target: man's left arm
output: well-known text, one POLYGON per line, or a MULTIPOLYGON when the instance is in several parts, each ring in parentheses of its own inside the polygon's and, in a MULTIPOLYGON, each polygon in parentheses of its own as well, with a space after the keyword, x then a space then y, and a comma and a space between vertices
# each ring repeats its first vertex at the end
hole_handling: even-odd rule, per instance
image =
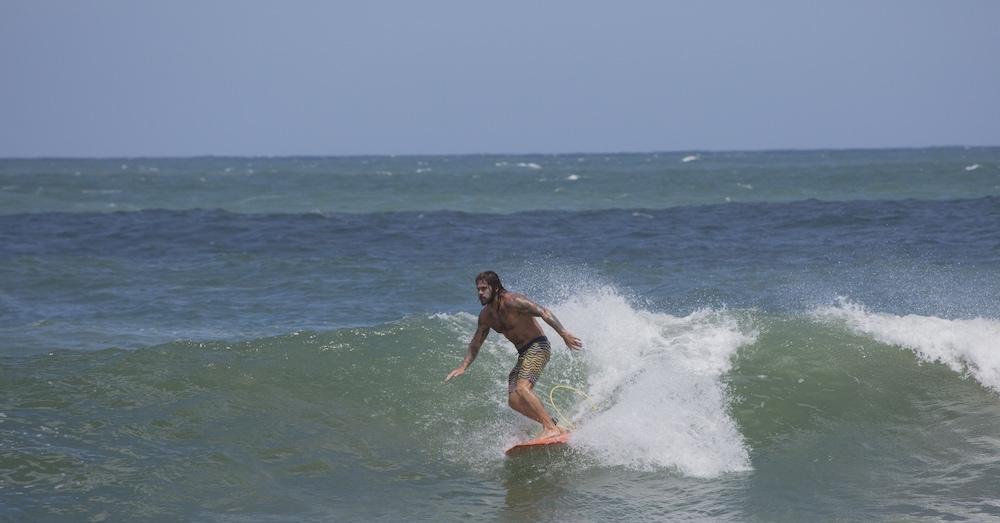
POLYGON ((520 312, 526 313, 536 317, 540 317, 559 334, 570 349, 579 350, 583 345, 582 341, 566 329, 554 314, 547 308, 543 307, 529 299, 523 296, 515 296, 513 302, 514 308, 520 312))

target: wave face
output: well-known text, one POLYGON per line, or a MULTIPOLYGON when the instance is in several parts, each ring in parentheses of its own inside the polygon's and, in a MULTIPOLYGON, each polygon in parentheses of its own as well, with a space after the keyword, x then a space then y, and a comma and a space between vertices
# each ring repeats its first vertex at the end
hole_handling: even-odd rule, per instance
MULTIPOLYGON (((584 351, 572 354, 556 340, 554 355, 537 388, 544 400, 555 385, 568 385, 590 397, 555 389, 551 399, 578 429, 570 447, 525 461, 506 460, 501 449, 536 429, 506 406, 505 378, 515 356, 508 343, 490 338, 467 375, 445 385, 442 378, 460 359, 476 318, 464 312, 413 317, 374 327, 305 332, 238 342, 176 342, 133 351, 61 352, 2 362, 7 384, 0 421, 5 447, 0 475, 18 520, 94 514, 216 519, 226 512, 317 518, 459 517, 462 512, 524 516, 513 499, 543 503, 568 478, 576 485, 569 514, 641 516, 663 511, 716 510, 725 519, 778 514, 771 500, 780 491, 791 497, 780 510, 830 517, 880 517, 898 513, 992 514, 985 497, 998 479, 1000 401, 991 381, 1000 364, 955 353, 961 364, 927 354, 940 340, 891 341, 876 327, 859 328, 857 315, 891 330, 897 318, 844 303, 802 315, 777 315, 751 310, 700 310, 682 317, 645 310, 611 287, 594 285, 554 303, 552 309, 588 343, 584 351), (437 500, 462 492, 483 502, 445 509, 437 500), (678 499, 635 497, 636 489, 678 494, 678 499), (846 497, 857 503, 846 512, 841 503, 846 497), (814 481, 828 482, 820 495, 814 481), (602 495, 619 501, 609 506, 602 495)), ((934 329, 941 340, 968 334, 968 325, 937 318, 910 318, 917 328, 934 329)), ((982 319, 983 334, 989 336, 998 322, 982 319)))

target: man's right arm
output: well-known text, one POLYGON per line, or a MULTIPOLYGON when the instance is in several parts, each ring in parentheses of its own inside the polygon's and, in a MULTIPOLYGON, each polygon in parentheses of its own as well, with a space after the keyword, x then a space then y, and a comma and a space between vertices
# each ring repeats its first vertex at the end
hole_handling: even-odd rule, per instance
POLYGON ((462 363, 448 374, 444 381, 447 381, 455 377, 462 375, 475 359, 489 332, 489 328, 480 317, 478 326, 468 346, 468 351, 466 356, 462 363))

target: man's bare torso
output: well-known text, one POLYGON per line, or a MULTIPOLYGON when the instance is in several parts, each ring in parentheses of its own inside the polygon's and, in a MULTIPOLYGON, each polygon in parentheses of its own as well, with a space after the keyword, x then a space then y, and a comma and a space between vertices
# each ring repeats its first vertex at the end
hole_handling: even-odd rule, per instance
POLYGON ((518 294, 510 292, 503 292, 493 303, 485 305, 480 313, 480 319, 488 327, 502 334, 518 348, 538 337, 544 335, 542 329, 534 316, 526 312, 520 311, 511 305, 511 301, 516 297, 524 297, 518 294))

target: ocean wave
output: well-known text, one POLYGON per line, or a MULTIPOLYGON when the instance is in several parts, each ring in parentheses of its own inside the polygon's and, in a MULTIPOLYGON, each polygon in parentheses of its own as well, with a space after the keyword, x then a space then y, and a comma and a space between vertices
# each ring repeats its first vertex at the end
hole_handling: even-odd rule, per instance
POLYGON ((144 502, 153 504, 178 483, 193 485, 185 495, 196 498, 203 490, 258 470, 286 486, 321 477, 323 482, 380 485, 395 478, 447 477, 459 470, 500 476, 526 465, 579 474, 616 469, 701 478, 722 478, 735 471, 773 472, 773 456, 803 454, 802 464, 829 458, 828 442, 854 449, 869 445, 873 433, 884 438, 913 433, 913 427, 940 426, 935 438, 959 437, 936 449, 933 438, 907 443, 915 452, 944 453, 967 438, 990 442, 992 424, 976 425, 982 413, 995 412, 995 396, 971 381, 960 380, 946 365, 919 364, 936 360, 988 383, 996 364, 988 350, 997 337, 995 320, 959 320, 874 313, 848 301, 804 315, 774 315, 754 310, 703 309, 681 316, 646 310, 618 289, 588 281, 560 288, 542 273, 538 283, 554 289, 547 296, 527 283, 529 294, 538 295, 585 344, 583 352, 572 352, 545 326, 555 350, 536 389, 546 402, 553 386, 568 385, 585 393, 591 401, 556 395, 554 400, 577 428, 569 448, 527 460, 506 460, 501 449, 537 430, 537 425, 506 406, 506 376, 516 357, 513 347, 499 335, 490 335, 474 365, 460 378, 444 383, 442 378, 462 360, 477 318, 468 312, 420 314, 381 324, 324 331, 300 331, 239 341, 179 341, 135 350, 65 351, 0 362, 0 373, 9 378, 0 420, 0 433, 11 450, 0 480, 24 489, 43 487, 82 497, 104 489, 130 490, 135 484, 151 494, 144 502), (150 480, 168 462, 175 481, 150 480))
POLYGON ((841 322, 855 333, 867 335, 882 343, 906 348, 918 356, 922 361, 942 363, 957 373, 973 377, 978 383, 1000 394, 1000 321, 988 318, 952 319, 911 314, 897 315, 870 311, 861 305, 840 297, 836 305, 818 308, 811 315, 819 320, 841 322))

